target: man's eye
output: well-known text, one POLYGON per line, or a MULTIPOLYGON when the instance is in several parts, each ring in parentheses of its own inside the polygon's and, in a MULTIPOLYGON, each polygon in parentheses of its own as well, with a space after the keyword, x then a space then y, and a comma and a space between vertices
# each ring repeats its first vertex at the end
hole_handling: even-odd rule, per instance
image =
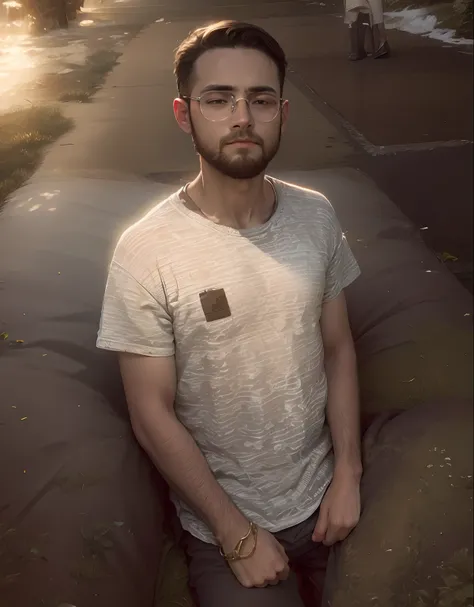
POLYGON ((225 105, 229 103, 229 99, 221 97, 212 97, 205 99, 205 103, 208 105, 225 105))
POLYGON ((265 97, 258 97, 252 100, 252 104, 265 107, 270 106, 268 107, 273 107, 277 104, 277 100, 275 98, 267 96, 263 96, 265 97))

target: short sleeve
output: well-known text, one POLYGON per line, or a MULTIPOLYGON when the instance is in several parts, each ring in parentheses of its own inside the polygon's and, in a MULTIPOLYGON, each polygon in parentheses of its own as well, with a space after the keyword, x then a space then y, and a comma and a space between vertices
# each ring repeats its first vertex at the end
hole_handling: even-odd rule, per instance
POLYGON ((326 282, 323 303, 334 299, 360 275, 360 270, 357 262, 350 248, 346 238, 335 216, 332 228, 334 232, 333 236, 330 240, 333 244, 326 273, 326 282))
POLYGON ((116 351, 133 353, 148 356, 170 356, 174 354, 174 339, 172 325, 172 320, 167 310, 165 293, 161 284, 153 286, 153 292, 147 289, 123 267, 114 259, 110 266, 105 291, 97 343, 97 348, 116 351))

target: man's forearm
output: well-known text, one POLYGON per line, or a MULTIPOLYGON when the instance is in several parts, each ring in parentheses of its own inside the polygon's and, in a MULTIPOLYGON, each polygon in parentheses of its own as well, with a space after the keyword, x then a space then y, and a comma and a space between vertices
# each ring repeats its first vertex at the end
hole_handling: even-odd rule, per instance
POLYGON ((326 370, 328 382, 328 396, 327 415, 333 443, 335 459, 335 474, 352 474, 359 477, 362 472, 360 441, 360 419, 359 396, 356 355, 352 342, 348 342, 326 353, 326 370))
POLYGON ((226 549, 228 545, 232 547, 247 532, 248 522, 216 480, 209 467, 205 458, 192 437, 186 429, 172 413, 160 418, 159 423, 154 423, 148 420, 132 420, 135 432, 139 441, 147 452, 160 472, 171 487, 209 527, 218 541, 226 549))

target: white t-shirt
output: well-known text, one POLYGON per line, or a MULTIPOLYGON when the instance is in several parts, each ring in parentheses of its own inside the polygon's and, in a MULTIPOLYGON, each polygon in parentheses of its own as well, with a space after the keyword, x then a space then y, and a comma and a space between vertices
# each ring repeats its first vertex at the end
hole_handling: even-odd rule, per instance
MULTIPOLYGON (((157 206, 122 235, 115 250, 108 275, 97 347, 158 357, 175 355, 177 375, 176 414, 201 449, 217 481, 247 518, 273 533, 300 523, 315 512, 332 477, 333 461, 330 433, 325 420, 327 389, 320 322, 322 304, 338 296, 360 273, 330 203, 322 194, 272 179, 277 196, 276 211, 264 225, 241 231, 217 224, 190 210, 178 192, 157 206)), ((183 501, 172 495, 183 528, 203 541, 217 543, 211 532, 183 501)))

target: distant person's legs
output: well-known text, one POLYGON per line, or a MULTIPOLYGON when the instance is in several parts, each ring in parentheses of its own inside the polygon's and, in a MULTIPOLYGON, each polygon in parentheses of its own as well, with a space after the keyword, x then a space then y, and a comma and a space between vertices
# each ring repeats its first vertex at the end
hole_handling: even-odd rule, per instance
POLYGON ((387 39, 386 30, 384 24, 380 23, 381 24, 375 24, 372 29, 373 30, 374 46, 374 54, 373 56, 375 59, 380 58, 388 58, 390 55, 390 49, 389 44, 387 39))
POLYGON ((362 12, 357 10, 347 11, 345 20, 349 27, 350 41, 350 47, 349 60, 356 61, 363 59, 367 57, 367 51, 365 46, 366 42, 366 34, 367 28, 364 23, 366 15, 362 12))
POLYGON ((345 0, 345 23, 349 26, 350 40, 350 47, 349 60, 354 61, 361 60, 368 56, 375 58, 381 58, 388 57, 390 53, 384 21, 383 6, 383 0, 345 0))
POLYGON ((374 51, 373 58, 388 58, 390 55, 390 49, 387 38, 387 35, 384 23, 383 4, 383 0, 368 0, 371 8, 372 20, 372 28, 374 44, 374 51))

